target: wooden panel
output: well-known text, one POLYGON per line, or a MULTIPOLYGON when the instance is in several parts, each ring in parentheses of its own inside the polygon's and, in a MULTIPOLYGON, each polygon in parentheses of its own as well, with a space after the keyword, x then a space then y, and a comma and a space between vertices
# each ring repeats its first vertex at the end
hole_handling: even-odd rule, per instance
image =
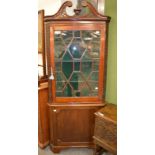
POLYGON ((53 127, 51 132, 53 132, 53 139, 52 141, 54 146, 70 146, 74 147, 83 146, 88 147, 89 145, 91 146, 93 145, 93 141, 94 125, 95 120, 94 119, 94 112, 96 112, 102 106, 104 106, 104 104, 97 106, 93 106, 96 104, 85 104, 78 106, 68 106, 64 105, 56 106, 48 104, 51 108, 50 109, 50 123, 51 123, 53 127))
POLYGON ((107 104, 104 108, 100 109, 99 111, 95 113, 95 127, 94 136, 95 144, 100 146, 105 149, 111 152, 116 154, 117 150, 117 110, 116 105, 111 104, 107 104))
POLYGON ((48 87, 47 83, 42 83, 38 89, 38 113, 39 111, 38 116, 38 126, 39 124, 38 128, 39 140, 38 138, 39 144, 39 145, 42 149, 43 148, 49 144, 49 129, 48 112, 48 108, 47 104, 48 100, 48 87))
POLYGON ((117 142, 117 126, 113 123, 107 120, 101 120, 101 119, 97 117, 95 120, 95 137, 96 137, 101 140, 106 142, 106 143, 114 148, 116 146, 117 142))
POLYGON ((57 114, 57 129, 58 127, 57 134, 58 142, 59 144, 59 140, 63 142, 85 142, 92 141, 93 130, 92 128, 94 125, 94 119, 92 114, 95 112, 94 109, 85 109, 79 110, 75 109, 69 110, 71 109, 64 109, 60 111, 57 114), (63 133, 62 131, 63 128, 63 133))

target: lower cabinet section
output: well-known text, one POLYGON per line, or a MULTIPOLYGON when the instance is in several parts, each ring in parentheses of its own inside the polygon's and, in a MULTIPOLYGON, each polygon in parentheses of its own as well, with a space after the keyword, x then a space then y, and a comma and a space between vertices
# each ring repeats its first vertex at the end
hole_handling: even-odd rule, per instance
POLYGON ((94 113, 102 107, 105 105, 103 104, 68 104, 63 105, 59 104, 49 104, 50 120, 50 145, 53 152, 57 153, 62 149, 70 147, 94 147, 93 141, 94 127, 95 120, 94 119, 94 113))

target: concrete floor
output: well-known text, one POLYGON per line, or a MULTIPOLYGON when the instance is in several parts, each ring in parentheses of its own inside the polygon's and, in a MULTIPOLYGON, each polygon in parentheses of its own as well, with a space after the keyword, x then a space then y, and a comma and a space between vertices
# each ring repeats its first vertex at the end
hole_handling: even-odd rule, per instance
MULTIPOLYGON (((64 150, 63 150, 58 154, 53 153, 50 149, 49 147, 44 148, 46 149, 42 149, 38 148, 38 155, 93 155, 93 150, 92 149, 82 148, 72 148, 64 150)), ((101 155, 113 155, 109 153, 108 153, 104 153, 101 155)))

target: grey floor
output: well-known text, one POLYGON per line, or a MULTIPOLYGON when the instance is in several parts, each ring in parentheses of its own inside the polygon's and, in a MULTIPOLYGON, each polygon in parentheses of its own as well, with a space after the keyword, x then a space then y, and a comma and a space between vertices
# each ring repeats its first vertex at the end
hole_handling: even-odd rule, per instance
MULTIPOLYGON (((93 155, 93 150, 92 149, 82 148, 74 148, 63 150, 58 154, 53 153, 50 149, 49 147, 44 148, 46 149, 42 149, 38 148, 38 155, 93 155)), ((113 155, 109 153, 108 153, 104 153, 101 155, 113 155)))

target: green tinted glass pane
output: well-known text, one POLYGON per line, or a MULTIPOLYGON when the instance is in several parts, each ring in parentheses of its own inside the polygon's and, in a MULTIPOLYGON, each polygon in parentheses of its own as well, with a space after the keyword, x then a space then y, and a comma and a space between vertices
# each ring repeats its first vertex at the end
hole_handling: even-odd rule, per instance
POLYGON ((72 61, 72 58, 69 52, 67 50, 63 57, 62 59, 64 59, 61 61, 65 62, 63 61, 72 61))
POLYGON ((89 84, 91 88, 92 91, 94 92, 98 92, 98 82, 89 82, 89 84))
POLYGON ((71 97, 72 95, 72 90, 69 84, 67 84, 64 90, 63 95, 66 97, 71 97))
POLYGON ((70 81, 73 82, 80 82, 84 80, 80 72, 73 72, 73 74, 70 81))
POLYGON ((92 61, 92 59, 90 54, 87 50, 83 53, 82 57, 82 61, 92 61))
POLYGON ((56 71, 61 71, 61 62, 55 62, 55 67, 56 71))
POLYGON ((85 50, 84 43, 80 38, 76 38, 75 40, 74 38, 69 47, 69 50, 71 54, 73 57, 73 58, 77 58, 77 59, 81 58, 82 55, 85 50))
POLYGON ((62 92, 56 91, 56 96, 59 97, 63 96, 63 93, 62 92))
POLYGON ((91 92, 90 96, 98 96, 98 92, 97 91, 95 92, 91 92))
POLYGON ((99 71, 100 39, 100 31, 89 31, 86 30, 82 31, 76 30, 74 31, 55 31, 54 45, 55 51, 55 55, 56 85, 56 96, 63 97, 67 97, 78 96, 76 97, 85 96, 97 96, 98 94, 98 77, 99 71))
POLYGON ((80 71, 80 62, 74 62, 74 70, 76 71, 80 71))
POLYGON ((76 90, 78 91, 74 91, 74 96, 78 97, 82 96, 80 94, 80 91, 76 90))
POLYGON ((81 83, 81 85, 79 87, 80 91, 80 95, 83 96, 89 96, 90 92, 90 89, 86 83, 81 83))
POLYGON ((70 77, 73 70, 73 62, 62 62, 62 71, 66 77, 68 80, 69 78, 70 77))
POLYGON ((57 90, 63 91, 62 90, 64 87, 66 83, 67 82, 56 82, 56 86, 57 90))
POLYGON ((98 76, 99 72, 95 71, 96 72, 92 72, 89 77, 89 80, 92 81, 98 81, 98 76))
POLYGON ((81 63, 81 71, 85 78, 87 78, 91 72, 92 70, 92 62, 90 61, 86 62, 86 61, 82 62, 81 63))
POLYGON ((81 31, 74 31, 74 37, 76 38, 81 37, 81 31))
POLYGON ((98 71, 99 69, 99 61, 94 61, 93 64, 93 69, 94 71, 98 71))
POLYGON ((56 81, 66 81, 66 79, 63 73, 61 72, 56 72, 56 81))
POLYGON ((76 82, 70 82, 71 85, 74 90, 78 90, 79 88, 79 82, 78 81, 76 82))

